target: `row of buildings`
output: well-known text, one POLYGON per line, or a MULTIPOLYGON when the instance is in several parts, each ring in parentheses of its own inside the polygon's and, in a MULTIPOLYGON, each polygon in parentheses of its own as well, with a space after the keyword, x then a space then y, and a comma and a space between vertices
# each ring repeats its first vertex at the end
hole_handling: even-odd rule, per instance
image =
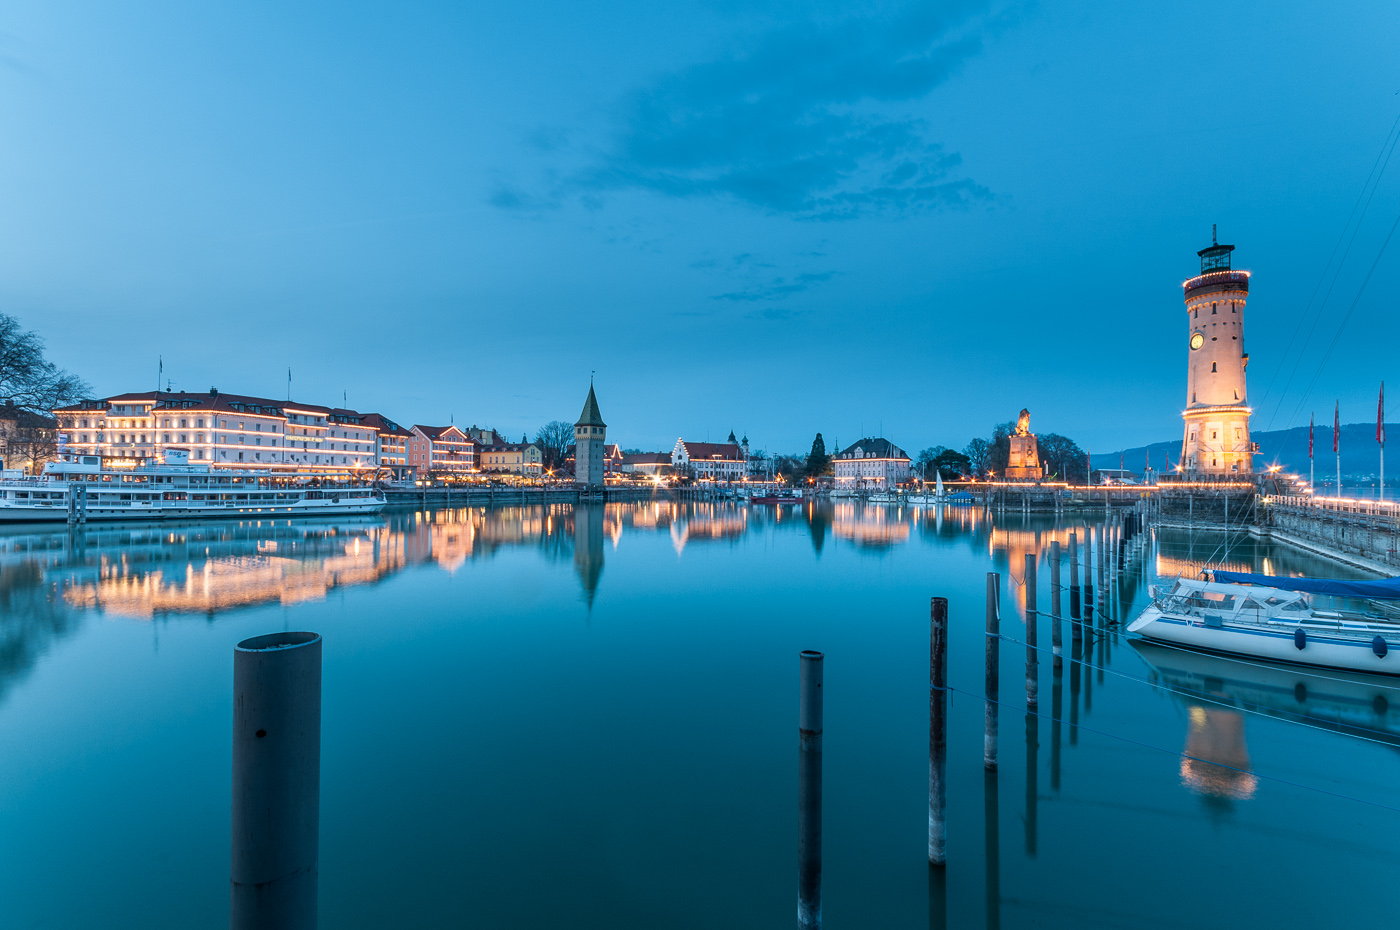
POLYGON ((185 451, 192 463, 231 468, 358 475, 380 473, 399 480, 427 474, 444 475, 490 473, 541 474, 543 459, 541 448, 529 442, 510 443, 494 430, 418 424, 406 427, 382 414, 221 392, 215 387, 206 392, 138 392, 85 401, 55 409, 56 453, 97 455, 110 467, 134 467, 143 461, 160 459, 168 449, 185 451))
MULTIPOLYGON (((398 480, 477 475, 515 475, 537 478, 546 474, 546 449, 527 438, 513 444, 491 428, 401 424, 379 413, 225 393, 213 388, 206 392, 136 392, 89 400, 55 409, 56 454, 97 455, 111 468, 135 467, 173 450, 185 452, 193 464, 284 473, 311 473, 385 477, 398 480)), ((574 430, 574 444, 563 451, 560 478, 572 473, 577 484, 600 487, 610 480, 637 479, 659 481, 684 477, 703 482, 732 483, 762 477, 765 463, 751 456, 747 437, 715 443, 679 439, 669 452, 627 454, 606 440, 606 427, 592 385, 574 430)), ((909 479, 909 456, 885 439, 863 439, 834 457, 837 486, 886 488, 909 479)))

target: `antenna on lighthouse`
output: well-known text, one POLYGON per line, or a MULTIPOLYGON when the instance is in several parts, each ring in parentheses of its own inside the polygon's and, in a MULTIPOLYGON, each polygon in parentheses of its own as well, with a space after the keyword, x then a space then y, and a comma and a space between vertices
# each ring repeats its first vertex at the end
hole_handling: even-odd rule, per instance
POLYGON ((1212 245, 1218 244, 1217 237, 1217 224, 1212 224, 1212 245))

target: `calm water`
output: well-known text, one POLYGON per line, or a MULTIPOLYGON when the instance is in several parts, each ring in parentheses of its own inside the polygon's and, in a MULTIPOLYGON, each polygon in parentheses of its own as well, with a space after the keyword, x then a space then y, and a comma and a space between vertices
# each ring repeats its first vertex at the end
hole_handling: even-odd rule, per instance
MULTIPOLYGON (((214 928, 227 922, 232 646, 245 637, 287 628, 325 635, 321 869, 322 927, 770 928, 793 925, 796 883, 796 690, 799 649, 822 649, 826 657, 825 919, 830 928, 935 926, 926 861, 928 597, 950 598, 952 701, 946 913, 955 927, 1311 928, 1390 924, 1400 813, 1280 781, 1400 807, 1400 690, 1169 653, 1148 655, 1118 634, 1093 641, 1091 669, 1067 657, 1059 675, 1041 663, 1041 710, 1064 724, 1002 708, 1002 771, 985 780, 980 757, 984 572, 1004 572, 1004 634, 1023 640, 1023 554, 1069 532, 1051 519, 853 505, 780 511, 663 503, 407 512, 363 523, 222 525, 0 534, 0 922, 6 927, 214 928), (1176 691, 1208 692, 1249 714, 1176 691), (1182 751, 1248 772, 1183 759, 1182 751)), ((1124 577, 1115 612, 1131 617, 1155 574, 1174 575, 1213 559, 1264 570, 1344 573, 1305 556, 1217 534, 1162 535, 1124 577)), ((1024 649, 1007 642, 1002 648, 1002 699, 1023 707, 1024 649)), ((1049 610, 1048 567, 1041 570, 1040 605, 1049 610)))

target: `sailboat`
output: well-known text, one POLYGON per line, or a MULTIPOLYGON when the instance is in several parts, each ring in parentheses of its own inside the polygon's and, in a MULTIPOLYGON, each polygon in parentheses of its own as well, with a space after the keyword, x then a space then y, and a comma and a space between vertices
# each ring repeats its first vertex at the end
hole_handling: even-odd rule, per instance
POLYGON ((1316 594, 1355 599, 1400 600, 1400 577, 1371 582, 1270 576, 1218 570, 1209 571, 1209 580, 1179 578, 1170 586, 1152 586, 1152 601, 1128 627, 1129 632, 1172 645, 1289 663, 1400 676, 1400 627, 1378 612, 1320 608, 1307 595, 1316 594))
POLYGON ((928 505, 944 503, 946 499, 946 494, 940 472, 935 472, 936 480, 935 491, 931 496, 928 492, 927 487, 918 495, 908 497, 906 502, 912 505, 928 505))

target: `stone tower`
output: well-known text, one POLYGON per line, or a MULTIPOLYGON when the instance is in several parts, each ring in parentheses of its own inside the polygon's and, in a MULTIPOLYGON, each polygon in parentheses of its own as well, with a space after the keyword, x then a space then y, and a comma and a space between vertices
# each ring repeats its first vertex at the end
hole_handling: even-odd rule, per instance
POLYGON ((1246 381, 1248 354, 1244 351, 1243 318, 1249 287, 1249 272, 1231 270, 1231 254, 1235 246, 1216 243, 1213 229, 1213 244, 1197 253, 1201 261, 1201 273, 1183 283, 1188 323, 1188 382, 1181 464, 1184 473, 1204 476, 1252 475, 1252 456, 1257 450, 1250 437, 1246 381))
POLYGON ((575 484, 586 489, 601 489, 604 485, 604 470, 606 426, 600 414, 592 383, 590 383, 590 390, 582 412, 574 427, 575 437, 575 484))

